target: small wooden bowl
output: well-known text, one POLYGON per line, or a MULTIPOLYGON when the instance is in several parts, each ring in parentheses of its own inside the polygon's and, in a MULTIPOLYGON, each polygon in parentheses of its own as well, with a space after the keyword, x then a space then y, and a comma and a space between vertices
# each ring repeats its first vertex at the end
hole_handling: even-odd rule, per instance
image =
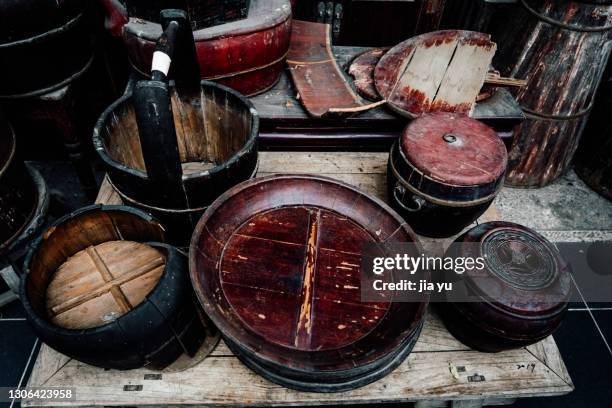
POLYGON ((160 224, 149 215, 130 207, 93 205, 79 210, 59 219, 34 241, 26 258, 20 293, 27 317, 39 337, 56 350, 81 361, 104 368, 129 369, 145 366, 161 369, 169 365, 185 352, 194 356, 205 337, 205 330, 198 314, 188 276, 186 257, 172 246, 164 244, 164 231, 160 224))
POLYGON ((397 366, 410 351, 419 332, 426 303, 361 302, 361 245, 400 242, 411 242, 419 245, 417 238, 401 218, 382 202, 350 186, 328 178, 312 176, 273 176, 251 180, 235 187, 224 194, 206 211, 195 230, 190 249, 190 271, 193 284, 203 308, 220 330, 228 344, 247 365, 270 380, 291 388, 322 392, 347 390, 375 381, 397 366))

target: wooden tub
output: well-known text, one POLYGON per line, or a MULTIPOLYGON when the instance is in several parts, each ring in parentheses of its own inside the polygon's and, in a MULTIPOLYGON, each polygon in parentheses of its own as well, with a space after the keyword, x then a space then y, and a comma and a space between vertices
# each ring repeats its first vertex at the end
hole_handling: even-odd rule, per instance
POLYGON ((94 130, 94 147, 105 165, 113 185, 127 203, 144 209, 156 215, 167 226, 170 241, 182 245, 188 242, 192 231, 201 214, 212 201, 229 188, 254 176, 258 161, 257 139, 259 131, 259 117, 249 100, 227 87, 202 80, 200 93, 181 95, 174 88, 171 95, 177 142, 183 172, 181 184, 186 205, 182 208, 169 208, 157 183, 148 178, 136 121, 131 92, 126 94, 112 105, 103 113, 94 130))

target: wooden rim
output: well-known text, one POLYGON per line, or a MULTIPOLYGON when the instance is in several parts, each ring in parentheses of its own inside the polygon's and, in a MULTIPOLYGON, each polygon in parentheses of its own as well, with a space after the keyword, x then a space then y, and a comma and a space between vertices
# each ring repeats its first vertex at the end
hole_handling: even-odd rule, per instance
MULTIPOLYGON (((129 21, 125 26, 125 33, 136 36, 143 39, 155 42, 161 33, 161 25, 157 23, 136 18, 130 17, 129 21), (137 20, 137 27, 145 26, 145 29, 139 28, 133 31, 130 24, 133 20, 137 20)), ((226 23, 219 26, 204 28, 194 31, 194 39, 196 42, 201 41, 208 41, 223 38, 226 34, 220 31, 220 29, 227 29, 222 26, 230 25, 239 26, 244 19, 226 23)), ((292 12, 289 1, 286 1, 287 7, 282 6, 278 8, 283 13, 280 13, 269 21, 268 29, 271 29, 284 23, 292 17, 292 12)), ((244 36, 261 31, 261 27, 257 26, 238 31, 232 35, 244 36)), ((262 5, 269 0, 260 0, 262 5)))
POLYGON ((420 323, 412 336, 396 350, 388 355, 381 363, 376 365, 369 370, 356 376, 350 376, 346 378, 337 378, 332 381, 322 378, 308 379, 287 377, 261 362, 253 358, 249 355, 237 345, 226 340, 229 349, 248 367, 270 381, 288 388, 306 392, 323 392, 325 393, 346 391, 365 386, 382 378, 399 366, 408 356, 412 351, 418 339, 424 323, 420 323))
POLYGON ((482 189, 479 195, 474 196, 473 190, 476 186, 457 186, 448 184, 444 184, 434 179, 429 178, 411 165, 409 161, 395 143, 391 149, 389 161, 389 165, 392 174, 402 186, 414 193, 435 204, 456 207, 469 207, 485 203, 494 199, 503 186, 504 175, 488 189, 482 189), (440 186, 442 191, 447 190, 450 194, 435 196, 433 194, 424 192, 418 188, 428 184, 440 186), (408 168, 414 173, 419 175, 418 179, 427 181, 427 183, 415 183, 417 177, 406 177, 399 168, 398 164, 408 168), (447 199, 452 196, 456 199, 447 199), (416 186, 410 183, 416 184, 416 186))
POLYGON ((555 248, 540 234, 521 225, 509 222, 497 221, 482 224, 470 230, 458 238, 455 243, 462 256, 485 257, 486 275, 492 279, 483 279, 474 271, 466 271, 463 278, 467 285, 482 297, 482 301, 494 309, 506 315, 518 317, 524 319, 538 319, 555 316, 562 313, 570 296, 571 288, 571 279, 567 264, 555 248), (495 262, 491 263, 488 254, 483 251, 483 246, 494 235, 499 233, 503 234, 511 232, 533 240, 532 246, 537 245, 544 255, 551 258, 551 265, 547 266, 552 269, 550 278, 531 288, 521 287, 508 282, 500 272, 491 270, 495 267, 495 262), (519 309, 518 305, 522 305, 527 298, 529 302, 529 308, 519 309), (493 291, 498 290, 503 285, 502 297, 496 295, 493 291), (557 294, 553 303, 549 298, 552 293, 557 294), (560 293, 565 297, 565 301, 559 298, 560 293))
MULTIPOLYGON (((101 115, 97 121, 93 133, 93 142, 94 148, 102 160, 106 165, 130 176, 145 180, 148 180, 146 172, 137 169, 131 168, 113 159, 108 153, 105 147, 105 143, 102 136, 102 130, 109 120, 110 115, 119 107, 128 101, 132 98, 132 89, 129 89, 126 93, 109 106, 101 115)), ((243 146, 237 151, 226 161, 208 170, 208 177, 211 177, 233 164, 237 162, 240 158, 249 152, 257 141, 260 127, 260 120, 259 115, 251 101, 241 94, 230 88, 220 84, 202 79, 199 86, 216 88, 230 94, 239 100, 252 115, 252 124, 249 136, 243 146)), ((183 175, 182 181, 184 182, 202 177, 199 173, 183 175)))
MULTIPOLYGON (((295 372, 309 373, 326 371, 335 372, 354 369, 374 363, 399 346, 406 338, 412 334, 423 316, 426 304, 391 303, 387 312, 369 333, 349 344, 339 348, 317 351, 306 348, 294 348, 272 341, 268 341, 245 325, 233 308, 222 287, 217 266, 209 266, 215 256, 222 256, 227 247, 227 242, 219 242, 220 237, 215 237, 217 217, 228 213, 236 201, 245 197, 244 210, 231 210, 232 216, 223 218, 223 230, 233 235, 239 227, 268 209, 288 208, 296 204, 303 206, 313 205, 320 209, 353 211, 350 207, 358 203, 376 210, 379 217, 362 223, 355 219, 352 220, 363 227, 378 227, 379 243, 409 240, 419 245, 417 238, 403 220, 383 202, 364 193, 349 185, 324 177, 297 175, 283 175, 260 178, 245 182, 231 189, 216 200, 203 215, 193 234, 190 249, 190 273, 198 299, 209 316, 226 337, 243 348, 256 359, 269 364, 284 367, 295 372), (377 350, 371 353, 373 339, 376 333, 390 334, 388 338, 378 341, 377 350), (325 192, 326 202, 318 201, 313 204, 312 192, 318 189, 325 192), (273 206, 274 197, 261 202, 257 192, 264 190, 280 200, 273 206), (201 247, 201 242, 209 242, 218 248, 201 247), (294 190, 291 183, 298 183, 301 187, 294 190), (391 223, 382 226, 383 221, 391 223)), ((351 218, 347 213, 342 216, 351 218)))
MULTIPOLYGON (((54 222, 37 238, 32 243, 24 261, 24 273, 21 283, 21 295, 23 306, 29 311, 29 315, 38 317, 37 324, 49 330, 66 335, 78 333, 90 333, 99 332, 105 330, 106 325, 85 329, 80 329, 76 330, 63 328, 51 323, 47 319, 40 316, 31 303, 28 296, 26 287, 31 266, 33 260, 43 243, 52 236, 58 227, 68 221, 76 218, 82 215, 96 211, 109 212, 118 212, 131 215, 139 218, 144 222, 149 222, 155 224, 163 234, 164 228, 152 216, 140 210, 130 207, 118 205, 113 205, 107 206, 95 204, 77 210, 58 219, 54 222)), ((176 256, 176 249, 163 243, 153 242, 146 243, 155 248, 162 248, 168 251, 167 257, 176 256)), ((143 306, 140 303, 131 310, 136 310, 143 306)), ((117 321, 126 318, 127 314, 118 318, 117 321)))

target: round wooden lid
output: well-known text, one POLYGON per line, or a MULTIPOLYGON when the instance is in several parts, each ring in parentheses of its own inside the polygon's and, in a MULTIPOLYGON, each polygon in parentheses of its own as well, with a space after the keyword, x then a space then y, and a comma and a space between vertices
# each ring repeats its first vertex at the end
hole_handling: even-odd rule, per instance
POLYGON ((415 118, 425 113, 439 111, 463 113, 470 113, 483 85, 496 48, 495 43, 491 42, 489 34, 460 30, 446 30, 422 34, 408 39, 392 48, 381 58, 374 71, 374 79, 376 88, 381 97, 386 100, 389 107, 404 116, 415 118))
POLYGON ((47 313, 52 323, 68 329, 86 329, 100 326, 110 323, 139 305, 153 289, 161 277, 165 267, 165 256, 158 250, 146 244, 128 241, 109 241, 101 244, 89 247, 77 253, 61 265, 54 274, 47 288, 46 297, 47 313))
POLYGON ((401 151, 409 163, 425 176, 441 183, 459 186, 479 186, 498 182, 505 173, 507 165, 507 152, 505 146, 493 129, 478 121, 461 114, 439 112, 422 116, 409 124, 404 131, 400 140, 401 151))
POLYGON ((466 271, 465 276, 470 287, 497 307, 515 315, 531 316, 546 315, 563 310, 571 293, 571 278, 568 266, 554 246, 538 233, 526 227, 512 223, 499 221, 482 224, 457 239, 467 245, 462 245, 463 256, 480 256, 484 258, 485 268, 481 270, 475 269, 466 271))
POLYGON ((361 253, 363 244, 389 242, 418 242, 406 224, 382 202, 346 185, 326 178, 307 176, 276 176, 248 181, 228 191, 207 210, 197 227, 193 237, 190 256, 190 270, 195 289, 204 309, 224 335, 252 355, 261 360, 306 371, 351 369, 377 360, 398 346, 416 330, 425 307, 424 303, 361 302, 361 253))
POLYGON ((381 98, 376 89, 374 82, 374 70, 381 57, 386 53, 388 49, 377 48, 363 52, 353 59, 348 68, 348 72, 354 79, 353 84, 360 95, 372 101, 379 101, 381 98))

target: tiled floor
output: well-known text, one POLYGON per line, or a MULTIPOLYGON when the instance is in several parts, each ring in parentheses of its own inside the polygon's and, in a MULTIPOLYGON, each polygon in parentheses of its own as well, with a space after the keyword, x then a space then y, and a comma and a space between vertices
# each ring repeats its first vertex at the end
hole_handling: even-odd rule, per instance
MULTIPOLYGON (((576 388, 574 392, 566 396, 518 400, 515 407, 585 407, 594 408, 612 407, 612 325, 612 302, 601 302, 587 303, 577 299, 571 306, 563 325, 554 336, 576 388)), ((612 204, 589 190, 574 174, 570 174, 554 185, 540 190, 519 190, 505 189, 496 203, 504 219, 522 223, 538 230, 554 241, 582 241, 587 246, 598 240, 612 240, 612 204)), ((36 354, 40 345, 24 319, 21 307, 16 301, 0 310, 0 387, 26 384, 36 354)), ((59 186, 54 182, 52 216, 56 216, 88 203, 87 199, 80 193, 76 179, 69 165, 60 163, 40 168, 44 176, 65 181, 59 186)), ((577 250, 571 257, 571 263, 585 263, 586 252, 577 250)), ((609 259, 608 265, 612 274, 612 251, 605 250, 601 253, 609 259)), ((0 408, 18 406, 18 404, 0 403, 0 408)))

